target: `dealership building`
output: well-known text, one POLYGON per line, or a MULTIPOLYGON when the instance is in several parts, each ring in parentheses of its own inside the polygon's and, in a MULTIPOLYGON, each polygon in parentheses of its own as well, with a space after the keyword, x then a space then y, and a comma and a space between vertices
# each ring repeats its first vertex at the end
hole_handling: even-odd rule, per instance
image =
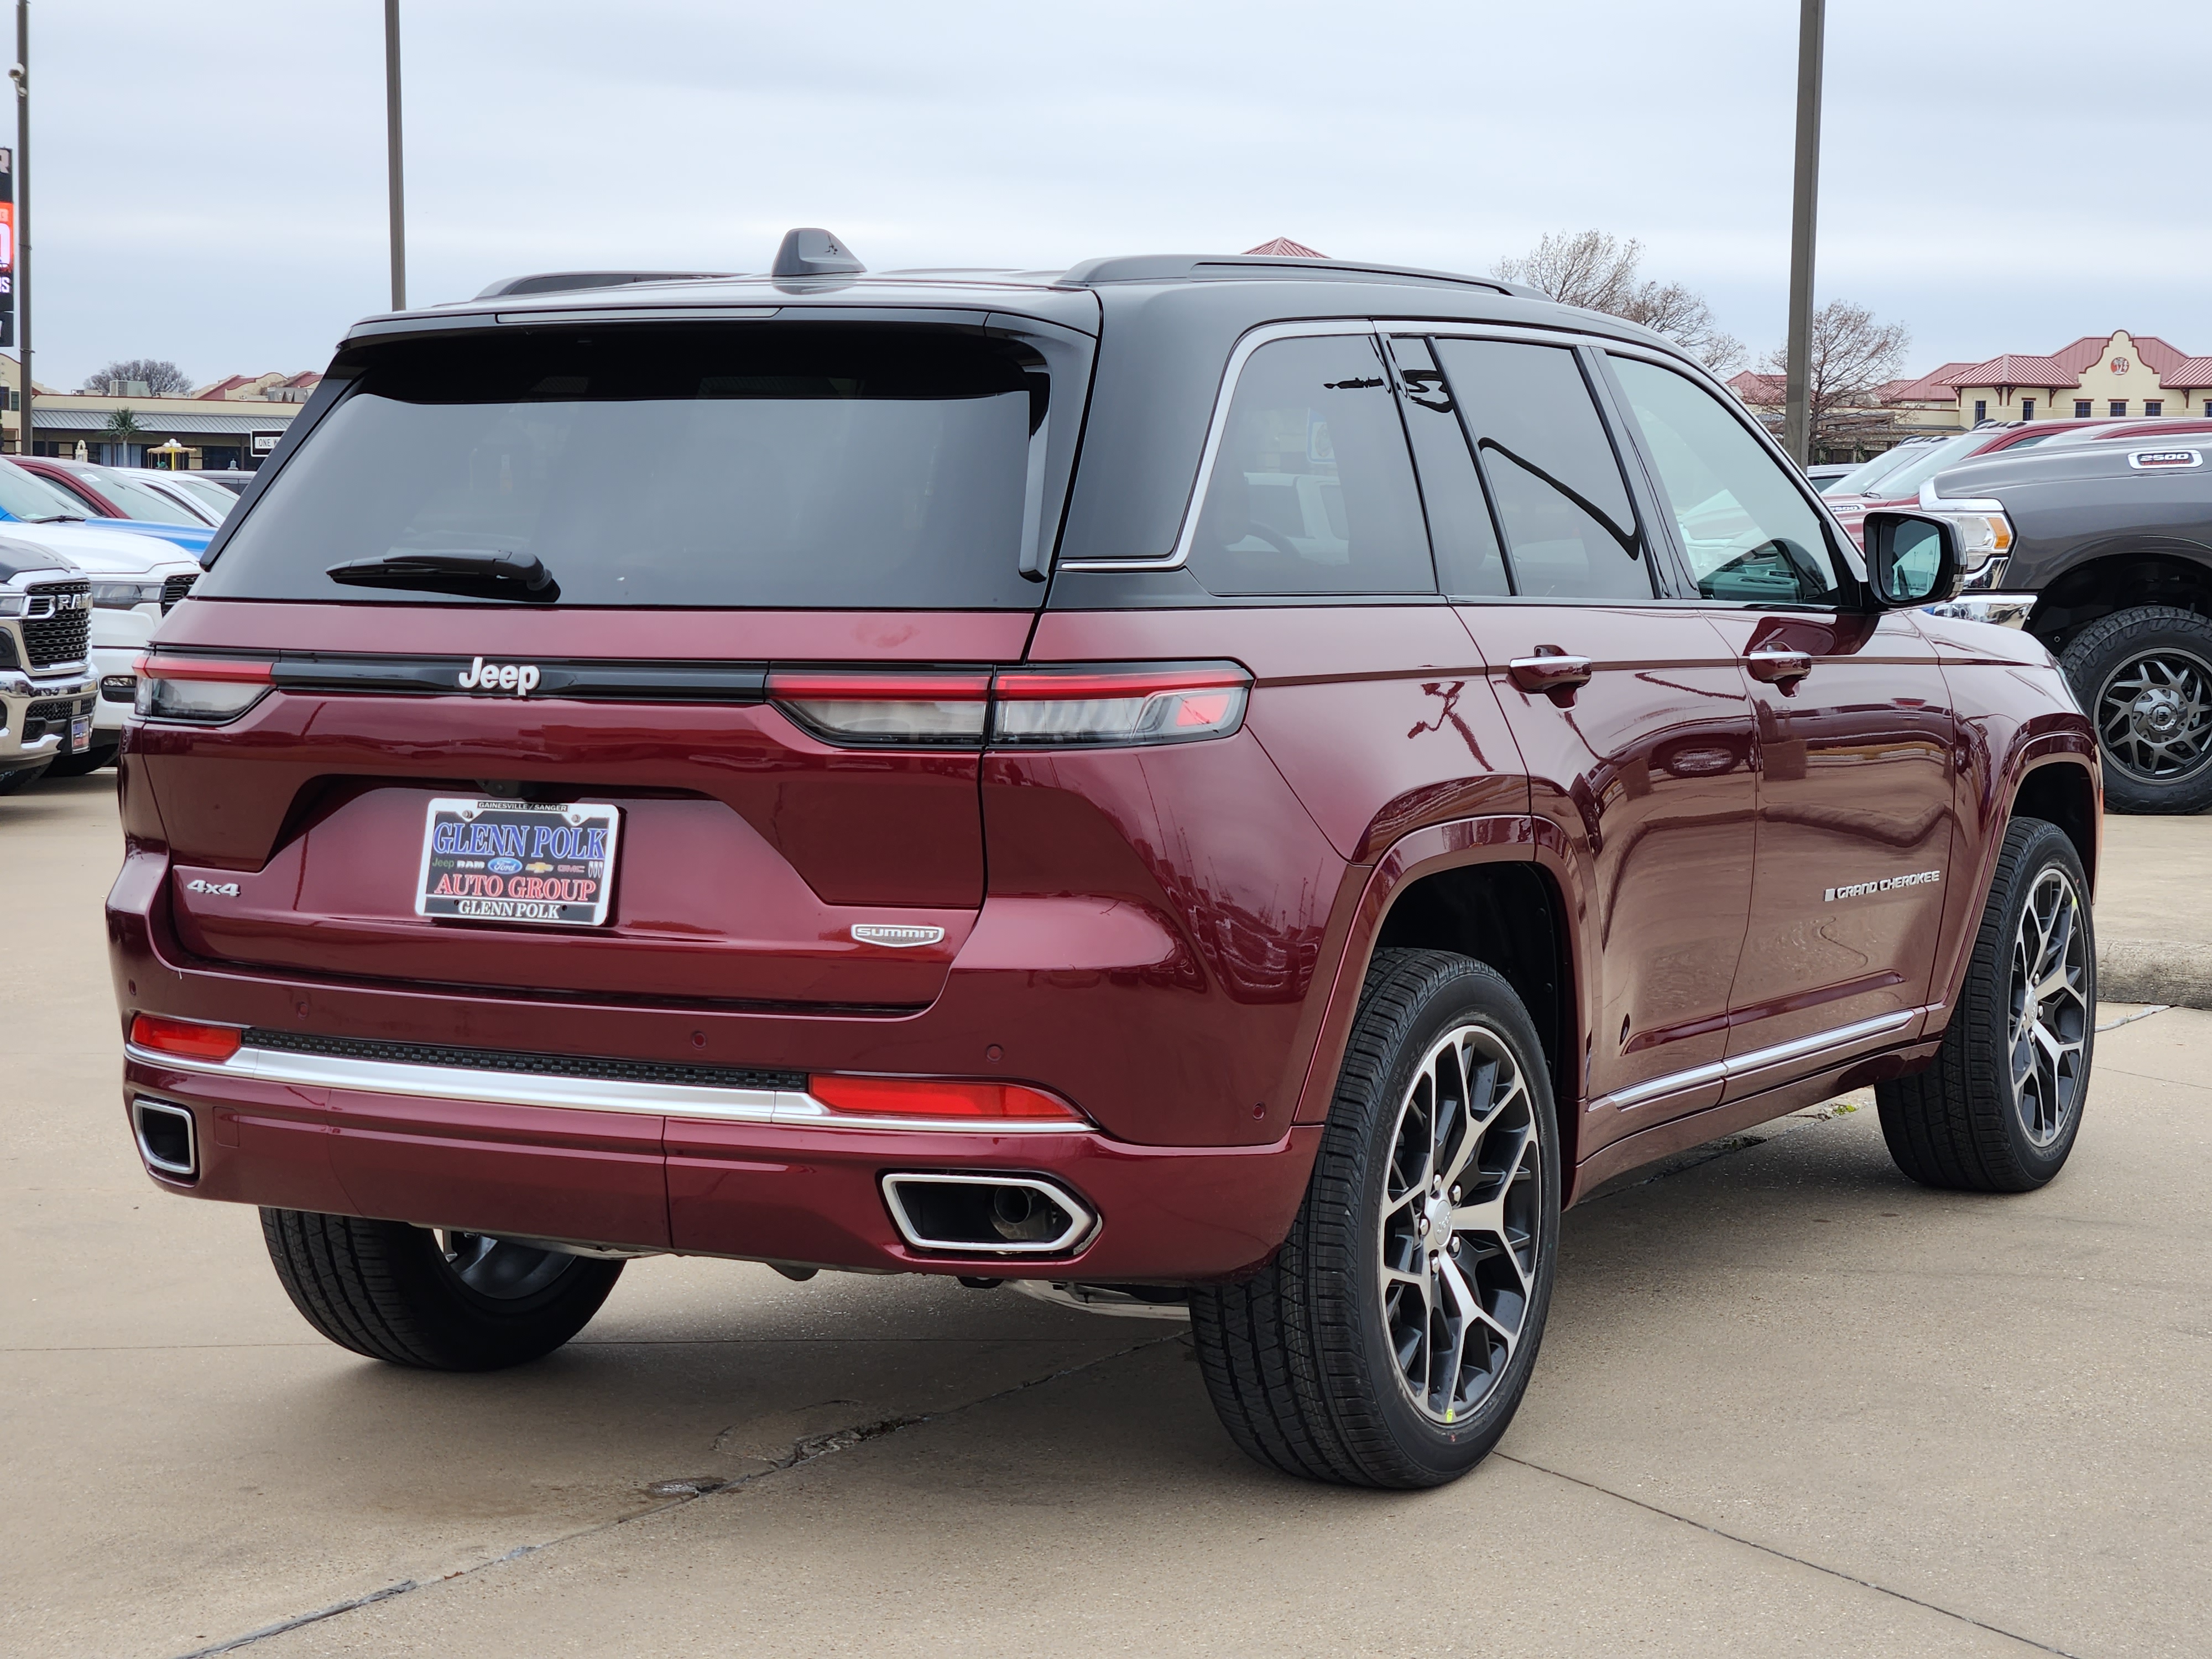
MULTIPOLYGON (((149 452, 161 452, 190 470, 254 469, 266 458, 320 379, 319 374, 234 375, 185 395, 153 396, 117 385, 102 392, 59 392, 41 386, 37 390, 33 442, 35 454, 130 466, 169 464, 149 452)), ((0 453, 22 453, 20 361, 0 353, 0 392, 4 392, 4 409, 0 409, 0 453)))

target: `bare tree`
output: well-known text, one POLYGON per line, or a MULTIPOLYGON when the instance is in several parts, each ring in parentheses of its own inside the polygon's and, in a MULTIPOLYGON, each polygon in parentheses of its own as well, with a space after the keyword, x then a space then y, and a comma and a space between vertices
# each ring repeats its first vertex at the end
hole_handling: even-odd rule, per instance
POLYGON ((1724 374, 1741 362, 1746 353, 1741 343, 1718 328, 1707 301, 1681 283, 1638 280, 1644 246, 1636 239, 1621 240, 1595 228, 1577 233, 1547 234, 1527 255, 1498 260, 1492 274, 1534 286, 1559 302, 1604 312, 1647 326, 1674 341, 1716 374, 1724 374))
POLYGON ((110 382, 143 382, 146 396, 182 395, 191 391, 191 382, 172 360, 139 359, 112 361, 87 378, 80 391, 98 394, 106 393, 110 382))
MULTIPOLYGON (((1899 377, 1911 332, 1902 322, 1879 323, 1869 308, 1838 299, 1819 308, 1814 315, 1808 372, 1809 447, 1815 452, 1857 449, 1867 436, 1890 426, 1890 416, 1880 410, 1879 388, 1899 377)), ((1780 381, 1788 368, 1785 346, 1769 354, 1760 368, 1780 381)))

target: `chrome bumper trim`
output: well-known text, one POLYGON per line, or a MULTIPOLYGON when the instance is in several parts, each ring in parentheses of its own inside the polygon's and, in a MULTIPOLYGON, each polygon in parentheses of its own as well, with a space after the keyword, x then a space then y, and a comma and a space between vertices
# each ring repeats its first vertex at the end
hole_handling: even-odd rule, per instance
POLYGON ((1669 1095, 1746 1075, 1899 1030, 1930 1010, 1916 1008, 1889 1013, 1680 1072, 1662 1075, 1620 1091, 1591 1103, 1589 1109, 1626 1109, 1669 1095))
POLYGON ((805 1091, 746 1089, 567 1078, 294 1053, 246 1047, 220 1063, 167 1054, 125 1042, 125 1058, 135 1063, 218 1079, 416 1097, 841 1130, 884 1130, 998 1135, 1092 1133, 1088 1122, 859 1116, 837 1113, 805 1091))
POLYGON ((1951 600, 1921 607, 1929 614, 1950 618, 1983 622, 2014 629, 2023 628, 2039 598, 2034 593, 1981 592, 1968 591, 1951 600))

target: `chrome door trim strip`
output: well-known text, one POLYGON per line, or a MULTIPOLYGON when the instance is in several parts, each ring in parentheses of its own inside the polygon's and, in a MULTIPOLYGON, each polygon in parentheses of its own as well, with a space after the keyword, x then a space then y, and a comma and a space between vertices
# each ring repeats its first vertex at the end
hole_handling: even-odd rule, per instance
POLYGON ((1737 1078, 1902 1029, 1932 1009, 1917 1006, 1872 1018, 1686 1070, 1660 1076, 1616 1091, 1591 1103, 1587 1109, 1627 1109, 1668 1095, 1737 1078))
POLYGON ((228 1060, 218 1062, 165 1054, 126 1042, 125 1057, 134 1063, 223 1079, 426 1098, 828 1129, 899 1130, 993 1135, 1091 1133, 1091 1124, 1055 1121, 945 1119, 842 1115, 805 1091, 747 1089, 568 1078, 241 1048, 228 1060))

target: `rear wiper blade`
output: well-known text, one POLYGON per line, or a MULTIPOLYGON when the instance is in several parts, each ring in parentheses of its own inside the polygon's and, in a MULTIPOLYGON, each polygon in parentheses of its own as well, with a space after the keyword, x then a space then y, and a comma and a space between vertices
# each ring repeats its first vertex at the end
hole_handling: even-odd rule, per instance
POLYGON ((489 550, 455 550, 398 552, 328 567, 325 574, 331 580, 349 585, 409 587, 429 591, 477 591, 487 586, 520 589, 525 597, 546 602, 556 598, 559 590, 550 570, 536 555, 489 550))

